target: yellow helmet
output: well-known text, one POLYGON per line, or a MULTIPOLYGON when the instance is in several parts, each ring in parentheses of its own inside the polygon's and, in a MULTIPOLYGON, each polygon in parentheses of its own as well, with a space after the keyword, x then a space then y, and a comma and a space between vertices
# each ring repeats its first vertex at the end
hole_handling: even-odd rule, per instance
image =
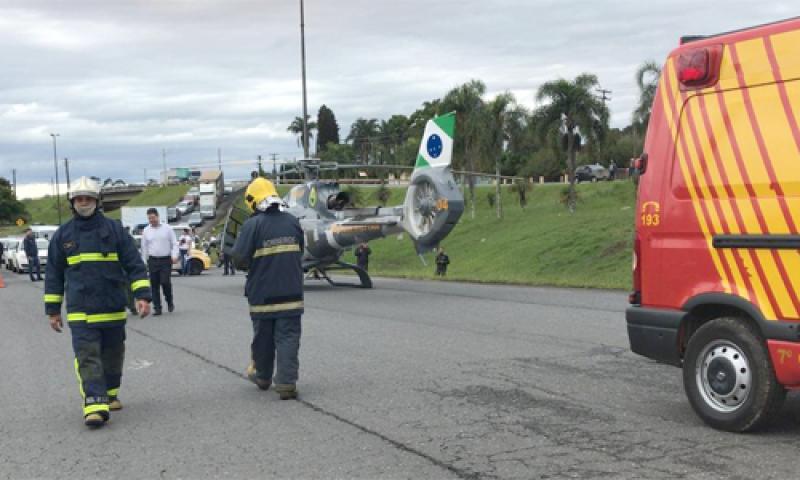
POLYGON ((248 186, 245 193, 245 203, 250 211, 254 211, 258 209, 265 209, 268 205, 280 204, 281 200, 272 182, 262 177, 260 177, 253 180, 248 186))

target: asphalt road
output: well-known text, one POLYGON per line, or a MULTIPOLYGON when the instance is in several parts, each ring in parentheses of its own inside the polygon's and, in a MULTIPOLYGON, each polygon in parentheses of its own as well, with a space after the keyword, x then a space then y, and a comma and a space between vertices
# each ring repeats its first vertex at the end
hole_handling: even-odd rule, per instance
POLYGON ((42 283, 30 283, 25 276, 4 273, 8 287, 0 290, 0 407, 0 478, 435 478, 796 478, 799 401, 791 397, 778 426, 758 434, 739 435, 717 432, 701 424, 685 401, 678 369, 653 363, 628 352, 624 319, 625 295, 619 292, 509 287, 377 279, 373 290, 337 289, 309 281, 301 356, 300 402, 280 401, 274 392, 261 392, 242 377, 249 355, 250 325, 242 292, 243 276, 225 277, 217 269, 200 277, 174 278, 177 310, 173 314, 129 321, 126 366, 121 396, 125 406, 105 428, 93 432, 83 426, 68 333, 56 334, 48 328, 41 301, 42 283))

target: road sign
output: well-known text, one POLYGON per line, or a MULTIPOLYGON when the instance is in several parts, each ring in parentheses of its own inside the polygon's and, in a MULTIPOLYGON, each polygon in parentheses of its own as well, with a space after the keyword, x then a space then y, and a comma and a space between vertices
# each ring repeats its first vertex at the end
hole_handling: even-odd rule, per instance
POLYGON ((21 226, 25 224, 26 223, 24 219, 22 218, 18 218, 15 223, 16 223, 17 226, 21 226))

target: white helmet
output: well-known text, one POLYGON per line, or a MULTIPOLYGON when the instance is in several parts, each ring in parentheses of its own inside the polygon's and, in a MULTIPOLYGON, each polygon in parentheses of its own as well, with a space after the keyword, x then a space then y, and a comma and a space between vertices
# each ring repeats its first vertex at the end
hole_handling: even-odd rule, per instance
POLYGON ((101 194, 101 188, 99 182, 86 176, 82 176, 70 186, 70 190, 69 199, 72 200, 78 196, 86 196, 94 198, 99 202, 101 194))

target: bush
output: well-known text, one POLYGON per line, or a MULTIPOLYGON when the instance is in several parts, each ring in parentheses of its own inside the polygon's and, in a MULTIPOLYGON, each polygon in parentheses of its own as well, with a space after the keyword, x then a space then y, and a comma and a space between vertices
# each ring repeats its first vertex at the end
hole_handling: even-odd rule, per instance
POLYGON ((374 195, 377 200, 381 206, 385 206, 391 196, 391 190, 387 187, 386 183, 381 183, 377 190, 375 191, 374 195))
POLYGON ((353 185, 346 185, 341 191, 346 192, 348 195, 350 200, 349 207, 357 207, 363 205, 363 195, 361 189, 353 185))
POLYGON ((496 196, 494 192, 488 192, 487 195, 487 200, 490 207, 494 207, 495 206, 496 196))

